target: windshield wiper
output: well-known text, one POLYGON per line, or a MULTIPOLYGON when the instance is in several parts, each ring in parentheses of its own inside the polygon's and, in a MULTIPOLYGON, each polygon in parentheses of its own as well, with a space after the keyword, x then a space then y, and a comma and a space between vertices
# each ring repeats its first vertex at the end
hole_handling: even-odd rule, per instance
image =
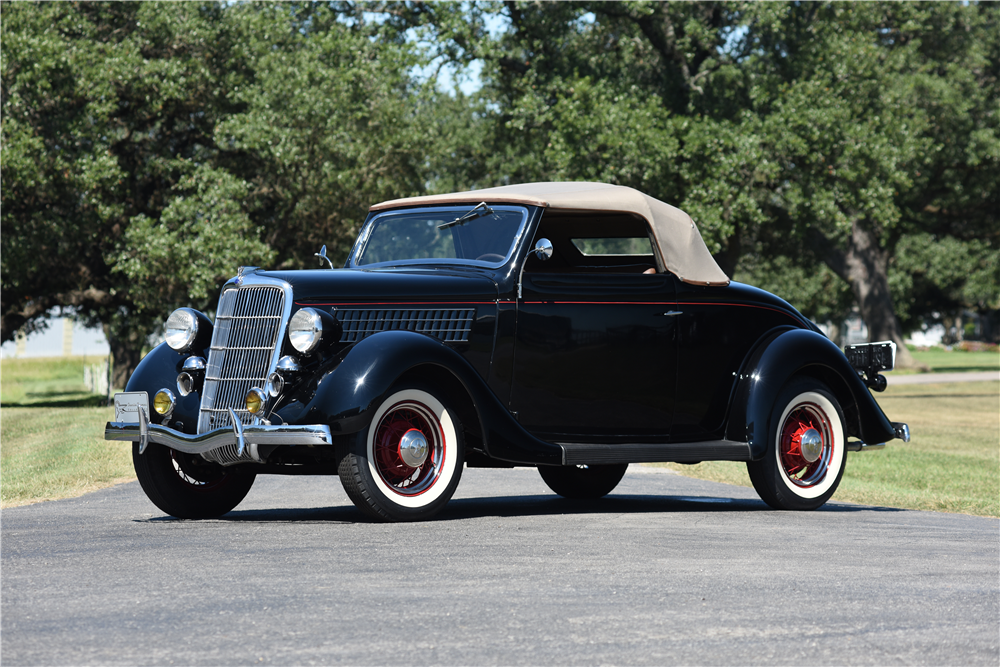
POLYGON ((437 225, 437 229, 441 230, 456 225, 461 224, 480 217, 494 213, 493 209, 488 206, 484 201, 476 206, 471 210, 462 216, 451 221, 437 225))

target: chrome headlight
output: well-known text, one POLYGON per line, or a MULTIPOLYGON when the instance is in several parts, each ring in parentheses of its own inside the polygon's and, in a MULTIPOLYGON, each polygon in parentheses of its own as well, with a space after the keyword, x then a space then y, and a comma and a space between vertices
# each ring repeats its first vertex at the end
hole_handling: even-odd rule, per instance
POLYGON ((291 317, 288 328, 288 337, 293 348, 302 353, 309 353, 316 349, 322 339, 323 329, 323 321, 319 312, 311 308, 302 308, 291 317))
POLYGON ((190 348, 198 334, 198 318, 193 310, 186 308, 176 309, 168 318, 164 328, 164 338, 168 345, 176 351, 184 351, 190 348))

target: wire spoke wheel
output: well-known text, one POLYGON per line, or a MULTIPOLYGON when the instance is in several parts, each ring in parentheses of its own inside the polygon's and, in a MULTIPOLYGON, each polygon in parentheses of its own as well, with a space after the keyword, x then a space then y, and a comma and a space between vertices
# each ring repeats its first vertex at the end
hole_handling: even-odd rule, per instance
POLYGON ((763 500, 775 509, 796 510, 812 510, 821 506, 833 495, 841 480, 846 465, 846 442, 843 413, 835 397, 823 384, 811 378, 800 377, 792 381, 784 388, 776 401, 771 414, 772 431, 769 438, 767 452, 763 459, 746 463, 754 487, 763 500))
POLYGON ((457 416, 444 399, 429 389, 413 386, 391 390, 375 411, 370 426, 358 434, 348 454, 341 460, 338 471, 345 490, 356 506, 369 517, 381 521, 408 521, 429 519, 448 502, 458 485, 464 462, 464 444, 461 424, 457 416))
POLYGON ((791 483, 804 488, 812 487, 823 480, 828 472, 833 452, 832 428, 826 415, 819 406, 813 403, 804 403, 794 408, 782 424, 779 445, 779 456, 784 474, 791 483))
POLYGON ((226 476, 224 470, 219 466, 210 464, 198 465, 193 455, 187 454, 170 449, 171 463, 175 473, 185 485, 192 487, 192 491, 203 492, 210 492, 224 483, 226 476))
POLYGON ((415 401, 409 400, 394 405, 382 418, 376 428, 373 442, 374 464, 377 473, 388 487, 400 495, 411 496, 423 493, 440 478, 442 465, 446 454, 442 426, 434 414, 427 406, 415 401), (426 445, 422 464, 412 459, 408 462, 403 458, 406 454, 401 446, 404 436, 415 432, 422 436, 426 445))
POLYGON ((141 455, 138 444, 133 442, 133 463, 138 480, 146 495, 160 510, 172 516, 188 519, 216 518, 235 508, 245 497, 255 481, 255 474, 234 467, 224 467, 201 459, 195 455, 183 453, 152 442, 141 455))

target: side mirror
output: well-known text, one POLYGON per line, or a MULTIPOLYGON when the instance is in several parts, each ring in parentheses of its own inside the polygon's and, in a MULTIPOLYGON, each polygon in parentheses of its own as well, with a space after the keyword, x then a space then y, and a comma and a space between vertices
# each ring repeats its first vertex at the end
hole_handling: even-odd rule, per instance
POLYGON ((545 261, 552 257, 553 253, 553 247, 551 242, 546 238, 542 238, 537 241, 535 247, 528 254, 536 254, 540 260, 545 261))
POLYGON ((522 298, 522 287, 523 275, 528 258, 533 254, 537 255, 541 261, 545 261, 552 257, 553 253, 553 247, 551 242, 546 238, 542 238, 537 241, 534 248, 530 250, 521 266, 518 278, 517 291, 518 298, 522 298))
POLYGON ((327 255, 327 248, 325 243, 321 248, 319 253, 314 253, 314 256, 318 257, 325 261, 329 264, 329 268, 332 269, 334 268, 332 261, 327 255))

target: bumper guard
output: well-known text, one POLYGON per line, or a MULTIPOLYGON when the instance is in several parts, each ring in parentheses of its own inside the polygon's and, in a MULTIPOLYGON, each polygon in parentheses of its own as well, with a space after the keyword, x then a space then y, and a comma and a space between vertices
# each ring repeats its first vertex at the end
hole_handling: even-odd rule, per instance
POLYGON ((161 444, 175 450, 191 454, 206 454, 225 447, 236 446, 238 456, 242 458, 245 452, 250 453, 250 460, 261 460, 257 455, 257 446, 265 445, 332 446, 333 440, 329 425, 242 425, 238 418, 233 419, 234 429, 222 428, 201 434, 187 434, 161 425, 149 424, 142 415, 139 423, 121 422, 107 422, 105 432, 105 440, 111 440, 139 442, 141 454, 149 443, 161 444))

